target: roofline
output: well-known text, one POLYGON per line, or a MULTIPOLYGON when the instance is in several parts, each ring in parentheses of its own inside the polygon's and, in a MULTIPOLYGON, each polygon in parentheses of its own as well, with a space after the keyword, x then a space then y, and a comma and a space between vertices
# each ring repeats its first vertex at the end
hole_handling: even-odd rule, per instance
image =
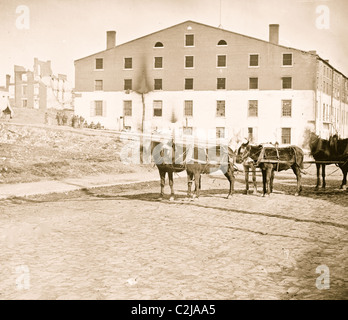
POLYGON ((230 33, 247 38, 254 40, 260 41, 265 43, 283 48, 297 51, 306 54, 314 55, 320 60, 329 65, 330 67, 343 76, 348 79, 343 73, 339 71, 324 59, 319 56, 318 54, 303 50, 278 44, 273 43, 262 39, 260 39, 228 30, 217 27, 212 26, 198 22, 190 20, 185 21, 177 24, 151 33, 132 40, 126 42, 116 46, 112 48, 106 49, 90 55, 74 60, 74 63, 79 61, 102 53, 128 44, 130 43, 144 38, 155 34, 178 26, 187 23, 194 23, 203 26, 230 33))
POLYGON ((330 64, 327 60, 322 58, 318 55, 316 55, 319 60, 320 60, 330 67, 336 72, 340 74, 345 78, 348 80, 348 77, 340 71, 338 70, 330 64))
POLYGON ((155 34, 178 26, 187 23, 193 23, 207 27, 226 32, 234 34, 240 36, 248 38, 254 40, 261 41, 265 43, 277 46, 288 49, 296 50, 305 53, 309 53, 306 51, 290 47, 287 47, 283 45, 277 44, 261 39, 245 35, 228 30, 217 27, 212 26, 198 22, 190 20, 186 21, 182 22, 172 26, 156 31, 151 33, 132 40, 126 42, 116 46, 112 48, 106 49, 90 55, 74 60, 74 62, 102 53, 125 45, 130 43, 144 38, 155 34))

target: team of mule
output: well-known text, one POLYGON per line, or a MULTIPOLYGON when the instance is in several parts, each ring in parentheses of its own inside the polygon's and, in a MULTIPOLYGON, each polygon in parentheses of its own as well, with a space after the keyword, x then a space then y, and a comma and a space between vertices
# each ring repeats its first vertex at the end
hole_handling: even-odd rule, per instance
MULTIPOLYGON (((235 173, 237 169, 235 164, 243 164, 245 175, 246 194, 249 192, 249 173, 252 173, 254 192, 257 193, 256 171, 258 167, 262 174, 263 196, 268 195, 273 192, 273 183, 276 172, 292 169, 296 177, 297 183, 295 195, 299 195, 302 191, 301 178, 301 172, 303 171, 304 153, 302 149, 294 145, 283 147, 267 144, 253 144, 248 141, 243 143, 234 151, 226 146, 218 145, 210 147, 195 144, 187 145, 170 140, 165 142, 151 141, 151 155, 159 171, 161 183, 160 199, 164 197, 165 176, 168 175, 171 192, 170 199, 174 199, 174 189, 173 176, 175 172, 187 171, 187 197, 200 197, 202 175, 221 170, 229 182, 229 188, 228 199, 234 192, 235 173), (193 181, 195 185, 194 193, 191 192, 193 181)), ((317 170, 317 189, 320 183, 320 167, 322 167, 323 189, 325 186, 325 164, 336 164, 341 168, 343 175, 341 189, 345 185, 348 168, 348 139, 340 139, 336 136, 332 136, 329 140, 322 139, 311 132, 309 140, 309 149, 316 162, 317 170)))
POLYGON ((234 193, 234 183, 235 179, 234 172, 234 161, 235 155, 229 147, 215 146, 207 148, 199 145, 186 145, 170 141, 166 143, 155 141, 151 141, 151 154, 156 165, 159 171, 161 183, 161 189, 160 198, 164 197, 165 176, 168 175, 171 192, 170 200, 174 199, 173 173, 186 170, 187 174, 188 191, 187 193, 188 197, 199 197, 201 188, 201 175, 210 173, 221 170, 229 182, 229 191, 227 199, 234 193), (194 194, 191 192, 193 181, 195 186, 194 194))

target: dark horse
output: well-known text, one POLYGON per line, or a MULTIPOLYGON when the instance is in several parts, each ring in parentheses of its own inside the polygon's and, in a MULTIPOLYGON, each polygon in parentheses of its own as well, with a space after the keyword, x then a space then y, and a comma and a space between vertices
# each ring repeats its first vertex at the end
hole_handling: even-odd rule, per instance
MULTIPOLYGON (((309 145, 311 154, 316 161, 325 161, 332 162, 332 164, 337 164, 340 168, 343 174, 343 179, 340 188, 341 190, 345 186, 347 182, 348 160, 348 139, 339 139, 337 135, 333 135, 328 139, 330 140, 322 139, 314 133, 310 132, 309 145)), ((320 166, 322 169, 322 187, 324 190, 326 186, 325 175, 325 167, 331 163, 316 163, 317 173, 317 183, 315 189, 318 190, 320 183, 320 166)))
POLYGON ((207 174, 221 169, 230 183, 230 189, 227 198, 233 193, 234 189, 233 160, 233 153, 227 151, 227 147, 225 148, 218 146, 210 148, 206 148, 195 145, 195 146, 181 144, 170 141, 166 143, 151 141, 151 153, 154 161, 159 171, 161 182, 161 199, 164 194, 165 177, 166 173, 168 174, 171 191, 171 195, 170 200, 174 199, 173 174, 175 172, 187 171, 188 191, 188 197, 192 196, 191 190, 193 181, 195 181, 195 192, 194 196, 199 197, 201 186, 201 174, 207 174))
POLYGON ((173 173, 178 172, 183 172, 186 168, 184 162, 179 160, 175 158, 176 153, 175 144, 170 142, 165 143, 161 142, 153 141, 151 143, 151 154, 156 165, 159 171, 160 179, 161 190, 160 195, 160 199, 162 199, 164 195, 165 179, 166 174, 168 174, 169 181, 169 185, 171 190, 170 200, 174 200, 174 192, 173 173))
POLYGON ((257 166, 262 170, 263 184, 263 196, 268 195, 273 191, 273 183, 275 171, 283 171, 291 168, 296 176, 297 180, 297 190, 295 195, 299 195, 302 190, 301 181, 301 170, 303 167, 303 161, 304 155, 303 150, 296 146, 282 147, 270 147, 262 145, 251 145, 249 143, 242 144, 238 150, 237 157, 237 162, 243 162, 243 159, 251 158, 254 162, 255 166, 257 166))

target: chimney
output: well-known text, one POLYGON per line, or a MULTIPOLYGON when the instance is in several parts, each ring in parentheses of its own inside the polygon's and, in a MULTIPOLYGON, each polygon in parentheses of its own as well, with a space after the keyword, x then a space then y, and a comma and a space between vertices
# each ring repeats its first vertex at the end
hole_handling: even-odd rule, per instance
POLYGON ((279 24, 270 24, 269 27, 269 42, 275 44, 279 45, 279 24))
POLYGON ((116 31, 107 31, 107 49, 110 49, 115 47, 116 45, 116 31))
POLYGON ((9 91, 10 82, 11 76, 7 74, 6 77, 6 90, 9 91))

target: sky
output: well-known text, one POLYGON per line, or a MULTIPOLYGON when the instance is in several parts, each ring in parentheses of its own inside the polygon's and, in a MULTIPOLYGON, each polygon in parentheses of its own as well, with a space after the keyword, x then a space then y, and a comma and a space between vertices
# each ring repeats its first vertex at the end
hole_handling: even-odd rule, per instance
POLYGON ((34 56, 43 61, 51 60, 53 74, 66 74, 74 86, 74 60, 75 60, 106 49, 106 30, 116 30, 116 44, 121 44, 168 27, 190 20, 216 27, 220 26, 224 29, 268 41, 269 24, 279 24, 279 44, 306 51, 315 49, 322 59, 330 59, 330 64, 348 77, 348 0, 176 0, 0 0, 0 86, 5 84, 5 74, 13 75, 14 64, 33 70, 34 56))

